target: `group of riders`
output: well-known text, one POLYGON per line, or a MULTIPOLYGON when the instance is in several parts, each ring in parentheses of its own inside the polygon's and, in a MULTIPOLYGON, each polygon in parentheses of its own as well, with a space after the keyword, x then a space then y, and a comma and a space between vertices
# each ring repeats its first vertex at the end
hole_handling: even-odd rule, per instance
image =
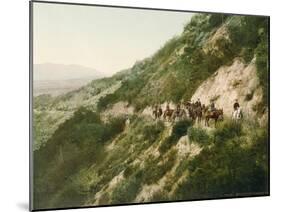
MULTIPOLYGON (((153 114, 154 118, 158 120, 162 118, 163 118, 164 121, 169 121, 171 122, 188 118, 188 117, 194 121, 196 121, 199 123, 203 120, 205 120, 205 125, 209 127, 209 120, 212 119, 215 121, 215 126, 217 122, 217 121, 223 119, 223 109, 218 109, 215 105, 215 101, 211 100, 209 105, 205 106, 207 105, 201 103, 200 98, 198 98, 196 102, 186 101, 188 102, 182 102, 178 104, 177 104, 175 109, 171 109, 169 104, 167 104, 165 109, 163 112, 161 105, 155 105, 153 110, 153 114)), ((239 104, 237 99, 235 99, 235 101, 233 105, 233 112, 232 117, 234 120, 238 120, 242 118, 242 112, 239 104)))

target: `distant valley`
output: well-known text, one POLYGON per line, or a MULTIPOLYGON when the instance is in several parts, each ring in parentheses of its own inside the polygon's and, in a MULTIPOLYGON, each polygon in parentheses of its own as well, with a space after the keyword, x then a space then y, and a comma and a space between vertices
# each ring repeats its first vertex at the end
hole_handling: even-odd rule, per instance
POLYGON ((92 78, 88 78, 84 79, 80 79, 60 80, 51 80, 35 81, 34 84, 34 96, 38 96, 44 94, 49 94, 53 96, 57 96, 63 94, 77 89, 93 80, 92 78))
POLYGON ((42 64, 35 64, 33 72, 34 86, 34 96, 38 96, 44 94, 49 94, 53 96, 57 96, 77 89, 85 85, 95 79, 103 77, 104 75, 94 69, 78 65, 68 65, 48 63, 42 64))

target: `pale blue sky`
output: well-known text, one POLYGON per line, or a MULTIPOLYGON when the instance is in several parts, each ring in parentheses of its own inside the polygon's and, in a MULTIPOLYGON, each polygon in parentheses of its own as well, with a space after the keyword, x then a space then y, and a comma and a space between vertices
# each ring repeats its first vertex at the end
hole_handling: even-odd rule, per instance
POLYGON ((144 10, 118 8, 98 7, 57 4, 38 3, 34 3, 34 64, 45 63, 75 64, 93 68, 110 75, 123 69, 131 67, 136 61, 152 55, 155 52, 169 39, 182 32, 184 24, 188 22, 192 14, 183 12, 175 12, 144 10))

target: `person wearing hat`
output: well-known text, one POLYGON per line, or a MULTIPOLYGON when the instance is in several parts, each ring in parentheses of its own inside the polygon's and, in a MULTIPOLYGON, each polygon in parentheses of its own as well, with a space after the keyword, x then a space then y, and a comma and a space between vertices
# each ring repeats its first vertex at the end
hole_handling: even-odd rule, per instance
POLYGON ((233 113, 233 119, 238 120, 243 118, 243 114, 240 106, 238 102, 238 99, 235 99, 235 103, 233 105, 234 110, 233 113))
POLYGON ((195 104, 196 107, 201 107, 201 103, 200 98, 198 98, 195 104))
POLYGON ((128 126, 130 125, 130 119, 128 114, 127 113, 125 117, 126 117, 125 125, 128 126))
POLYGON ((234 110, 234 111, 238 110, 238 109, 240 106, 238 102, 238 99, 235 99, 235 102, 233 106, 234 110))
POLYGON ((177 104, 175 112, 176 117, 177 116, 179 116, 181 108, 181 104, 177 104))
POLYGON ((166 110, 169 111, 170 109, 169 104, 166 105, 166 110))

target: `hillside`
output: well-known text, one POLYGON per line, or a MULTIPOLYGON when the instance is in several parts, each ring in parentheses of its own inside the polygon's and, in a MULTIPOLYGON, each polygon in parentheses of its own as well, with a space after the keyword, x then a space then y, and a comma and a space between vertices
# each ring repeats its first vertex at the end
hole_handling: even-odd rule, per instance
MULTIPOLYGON (((219 98, 217 102, 218 106, 225 109, 226 114, 230 115, 233 102, 236 98, 241 101, 243 110, 249 115, 256 115, 257 111, 261 117, 266 110, 267 102, 267 49, 265 45, 267 40, 267 20, 261 17, 250 17, 219 15, 196 15, 184 29, 183 33, 178 37, 173 38, 151 57, 138 62, 130 69, 117 74, 113 77, 97 80, 73 92, 53 98, 43 96, 35 98, 35 118, 44 114, 44 119, 41 120, 37 132, 35 129, 35 145, 45 143, 57 127, 61 123, 80 106, 101 111, 108 109, 123 102, 138 112, 159 103, 164 106, 167 102, 176 103, 201 97, 206 105, 213 99, 219 98), (230 72, 231 74, 221 76, 214 85, 210 81, 217 73, 230 72), (42 127, 47 125, 52 122, 52 131, 45 127, 42 133, 42 127), (253 77, 251 86, 247 84, 249 77, 253 77), (208 87, 202 90, 203 87, 208 83, 208 87), (238 89, 232 88, 235 83, 238 89), (209 81, 202 84, 209 77, 209 81), (241 78, 243 83, 239 85, 241 78), (212 90, 206 91, 212 86, 212 90), (248 98, 253 98, 250 102, 248 98), (60 117, 59 122, 56 117, 60 117), (224 83, 224 91, 222 88, 224 83)), ((117 112, 113 110, 110 114, 116 115, 123 110, 119 108, 117 112)), ((128 110, 123 108, 124 113, 128 110)))
POLYGON ((172 127, 167 127, 161 122, 152 122, 146 119, 133 117, 130 126, 125 127, 122 118, 112 120, 106 124, 102 123, 98 115, 81 108, 74 116, 63 124, 54 134, 45 147, 34 153, 35 169, 35 204, 37 208, 50 207, 74 207, 78 205, 88 206, 93 205, 117 204, 185 199, 210 198, 229 196, 235 195, 262 194, 268 190, 267 185, 267 129, 259 127, 255 122, 238 125, 228 122, 215 129, 209 130, 193 127, 191 122, 178 122, 172 127))
POLYGON ((268 19, 264 17, 198 14, 185 26, 182 34, 171 39, 152 56, 136 63, 134 66, 111 77, 95 80, 77 90, 55 97, 48 95, 42 95, 34 98, 34 204, 35 208, 54 208, 163 201, 186 200, 208 198, 260 195, 268 194, 268 123, 265 117, 262 124, 259 118, 267 116, 268 68, 268 48, 267 44, 268 34, 268 19), (162 119, 155 121, 152 116, 152 107, 156 104, 161 104, 163 109, 168 102, 173 109, 178 102, 193 101, 199 97, 206 106, 214 99, 217 107, 224 109, 225 119, 216 126, 206 127, 202 123, 198 124, 188 118, 180 121, 168 122, 162 119), (233 122, 229 117, 232 112, 233 100, 238 99, 246 115, 242 122, 233 122))
POLYGON ((117 75, 116 77, 108 79, 104 79, 96 80, 76 90, 54 97, 47 95, 41 95, 34 98, 34 116, 33 118, 35 123, 34 130, 34 139, 33 148, 36 149, 40 148, 40 146, 45 144, 50 137, 55 131, 59 125, 72 116, 75 111, 81 106, 86 107, 92 110, 96 110, 96 106, 100 98, 109 94, 115 92, 116 89, 120 87, 122 75, 121 76, 117 75))
MULTIPOLYGON (((156 103, 185 101, 190 99, 200 85, 220 68, 224 66, 229 66, 239 58, 245 66, 249 65, 254 58, 257 58, 253 65, 257 68, 257 76, 264 91, 267 90, 267 48, 266 44, 267 40, 267 20, 261 17, 252 18, 239 16, 215 15, 196 15, 186 27, 181 35, 170 40, 152 57, 136 64, 132 69, 139 69, 138 73, 134 76, 123 82, 122 85, 116 92, 101 99, 99 103, 101 110, 119 101, 125 101, 134 106, 137 111, 156 103)), ((263 106, 267 104, 266 92, 263 95, 263 106)))
POLYGON ((223 108, 225 115, 231 116, 233 110, 232 106, 236 98, 247 116, 252 117, 257 114, 257 106, 263 102, 262 95, 263 97, 262 88, 260 85, 259 80, 257 74, 255 63, 255 58, 248 64, 246 64, 237 57, 232 64, 228 66, 224 66, 219 69, 211 76, 205 81, 201 84, 193 95, 191 99, 192 101, 196 101, 200 97, 202 104, 208 105, 210 102, 210 100, 215 100, 217 108, 223 108))

